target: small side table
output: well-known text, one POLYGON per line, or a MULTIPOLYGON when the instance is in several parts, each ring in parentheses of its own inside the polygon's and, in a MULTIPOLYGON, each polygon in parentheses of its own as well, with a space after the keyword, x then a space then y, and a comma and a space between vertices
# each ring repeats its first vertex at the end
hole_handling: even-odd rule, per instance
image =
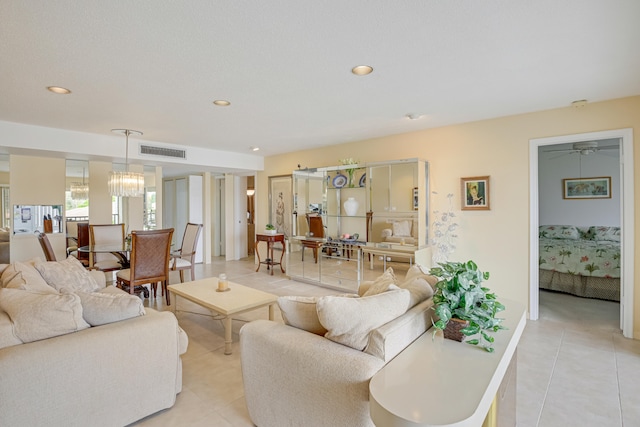
POLYGON ((255 249, 257 254, 258 260, 258 267, 255 272, 258 272, 262 264, 266 264, 268 270, 271 270, 271 275, 273 275, 273 266, 278 265, 280 266, 282 273, 286 273, 282 265, 282 261, 285 251, 285 237, 283 233, 275 234, 264 234, 256 233, 256 242, 255 249), (273 251, 274 243, 280 242, 282 246, 282 252, 281 257, 279 262, 274 261, 273 251), (258 244, 262 241, 267 243, 267 258, 265 261, 261 261, 260 257, 260 253, 258 249, 258 244))

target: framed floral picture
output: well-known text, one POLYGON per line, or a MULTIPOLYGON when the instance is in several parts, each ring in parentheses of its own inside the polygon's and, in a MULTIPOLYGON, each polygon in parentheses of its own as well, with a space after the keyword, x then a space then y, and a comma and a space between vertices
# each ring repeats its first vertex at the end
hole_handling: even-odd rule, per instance
POLYGON ((474 177, 461 178, 461 194, 462 210, 490 210, 490 186, 489 176, 480 176, 474 177))
POLYGON ((611 198, 611 177, 593 177, 591 178, 573 178, 563 179, 563 199, 590 199, 611 198))

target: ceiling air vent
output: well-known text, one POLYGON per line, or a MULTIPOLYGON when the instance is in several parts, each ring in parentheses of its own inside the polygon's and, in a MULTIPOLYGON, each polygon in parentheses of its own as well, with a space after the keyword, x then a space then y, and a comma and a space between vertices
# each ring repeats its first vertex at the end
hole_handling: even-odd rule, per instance
POLYGON ((168 148, 160 147, 145 145, 140 145, 140 153, 142 154, 159 156, 186 159, 186 151, 184 150, 168 148))

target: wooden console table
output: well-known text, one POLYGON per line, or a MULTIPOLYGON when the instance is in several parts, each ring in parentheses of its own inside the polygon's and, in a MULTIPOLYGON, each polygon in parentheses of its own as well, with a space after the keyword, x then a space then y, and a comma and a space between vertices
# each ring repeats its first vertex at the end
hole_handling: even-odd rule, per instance
POLYGON ((258 266, 255 272, 259 271, 261 265, 266 264, 268 270, 271 270, 271 275, 273 275, 273 266, 278 265, 280 266, 282 273, 286 273, 282 265, 282 261, 285 251, 285 237, 283 233, 275 234, 264 234, 256 233, 256 243, 255 248, 258 259, 258 266), (280 242, 282 246, 282 252, 279 263, 274 261, 273 251, 274 243, 280 242), (258 244, 262 241, 267 243, 267 258, 265 261, 261 261, 260 257, 260 253, 258 249, 258 244))
POLYGON ((499 298, 507 309, 498 315, 505 320, 501 323, 508 328, 495 333, 494 353, 487 353, 482 348, 446 339, 441 336, 432 337, 432 330, 427 331, 373 376, 370 382, 370 412, 373 422, 378 426, 410 427, 449 426, 463 427, 498 426, 515 426, 516 348, 526 323, 526 308, 522 303, 499 298))

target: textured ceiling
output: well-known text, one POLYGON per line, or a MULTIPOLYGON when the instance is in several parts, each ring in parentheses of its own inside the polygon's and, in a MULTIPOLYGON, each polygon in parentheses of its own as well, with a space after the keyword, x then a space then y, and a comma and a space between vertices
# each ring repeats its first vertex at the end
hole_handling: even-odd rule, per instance
POLYGON ((586 99, 592 102, 640 94, 640 24, 640 0, 494 0, 478 1, 462 0, 238 1, 192 0, 185 2, 149 0, 121 0, 45 1, 1 0, 0 9, 0 120, 104 134, 117 127, 143 130, 142 139, 248 153, 248 146, 260 146, 265 155, 483 119, 568 106, 573 100, 586 99), (359 63, 373 66, 374 73, 360 78, 349 71, 359 63), (72 95, 53 95, 44 89, 52 84, 72 89, 72 95), (212 105, 213 99, 229 99, 231 106, 222 108, 212 105), (419 120, 407 120, 408 113, 425 115, 419 120))

